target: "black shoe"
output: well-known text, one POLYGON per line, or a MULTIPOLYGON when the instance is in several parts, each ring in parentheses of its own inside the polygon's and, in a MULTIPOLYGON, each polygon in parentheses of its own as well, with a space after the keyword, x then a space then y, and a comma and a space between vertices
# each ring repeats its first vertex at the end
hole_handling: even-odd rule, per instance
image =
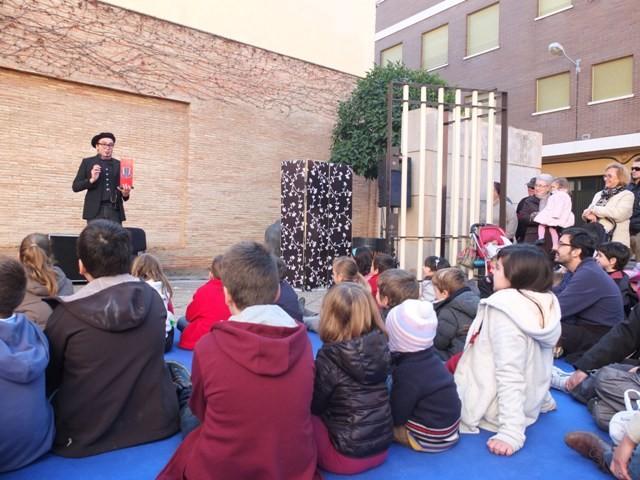
POLYGON ((170 373, 172 382, 180 389, 190 389, 192 385, 190 374, 189 370, 185 366, 178 362, 170 360, 165 362, 170 373))

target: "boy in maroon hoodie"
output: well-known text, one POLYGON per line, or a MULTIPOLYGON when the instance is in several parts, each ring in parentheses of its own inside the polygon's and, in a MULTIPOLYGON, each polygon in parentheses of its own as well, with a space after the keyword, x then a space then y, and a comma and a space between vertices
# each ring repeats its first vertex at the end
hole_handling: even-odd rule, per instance
POLYGON ((163 479, 195 478, 200 480, 237 478, 299 480, 321 478, 316 470, 317 456, 311 421, 310 405, 313 393, 314 364, 311 346, 304 325, 298 324, 277 305, 271 305, 279 295, 279 277, 275 260, 262 245, 254 242, 242 242, 232 247, 224 256, 222 274, 225 298, 232 314, 228 321, 215 324, 211 332, 201 338, 194 350, 192 378, 193 390, 189 406, 202 424, 187 436, 158 478, 163 479))

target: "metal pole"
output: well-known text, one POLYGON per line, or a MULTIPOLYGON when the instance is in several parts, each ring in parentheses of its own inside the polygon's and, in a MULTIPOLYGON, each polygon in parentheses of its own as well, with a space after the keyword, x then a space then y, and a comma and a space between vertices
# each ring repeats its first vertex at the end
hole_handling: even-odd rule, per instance
POLYGON ((436 159, 436 169, 435 173, 436 179, 436 195, 435 218, 435 251, 441 256, 442 212, 442 207, 444 199, 442 198, 443 180, 442 175, 444 151, 444 88, 438 88, 437 128, 436 159))

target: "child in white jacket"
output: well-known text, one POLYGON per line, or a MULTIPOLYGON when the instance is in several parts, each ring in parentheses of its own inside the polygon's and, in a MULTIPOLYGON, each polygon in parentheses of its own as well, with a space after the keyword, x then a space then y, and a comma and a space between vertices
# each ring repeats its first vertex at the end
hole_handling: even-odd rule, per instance
POLYGON ((553 358, 553 348, 561 335, 560 310, 557 298, 551 293, 552 279, 551 265, 541 250, 531 245, 504 246, 497 254, 497 264, 494 274, 495 293, 480 302, 477 315, 469 329, 464 350, 455 372, 455 381, 462 404, 461 421, 461 433, 477 433, 479 428, 496 432, 487 443, 489 450, 497 455, 511 455, 521 448, 525 441, 525 428, 537 420, 538 414, 555 409, 555 403, 549 392, 553 358))
POLYGON ((569 181, 565 178, 556 178, 551 184, 551 188, 552 192, 544 208, 535 216, 534 221, 538 223, 538 238, 543 240, 545 236, 545 232, 548 228, 550 234, 554 250, 558 249, 558 244, 559 236, 558 227, 561 229, 573 226, 575 222, 575 217, 572 211, 572 201, 569 192, 569 181))

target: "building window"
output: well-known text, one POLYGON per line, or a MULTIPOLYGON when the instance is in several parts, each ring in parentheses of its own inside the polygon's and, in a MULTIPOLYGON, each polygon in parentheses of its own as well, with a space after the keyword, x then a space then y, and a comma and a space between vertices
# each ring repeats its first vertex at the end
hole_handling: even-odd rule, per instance
POLYGON ((448 63, 448 24, 447 24, 426 33, 422 35, 422 69, 428 70, 443 66, 448 63))
POLYGON ((632 94, 633 60, 632 56, 622 58, 598 64, 592 66, 592 102, 628 96, 632 94))
POLYGON ((559 74, 536 80, 536 112, 542 112, 555 110, 565 108, 570 106, 570 72, 566 72, 559 74))
POLYGON ((394 46, 381 51, 380 65, 384 66, 390 63, 402 62, 403 58, 402 57, 402 44, 398 44, 394 46))
POLYGON ((499 47, 499 3, 492 5, 467 16, 467 56, 475 55, 499 47))
POLYGON ((538 17, 546 16, 558 11, 566 9, 572 6, 572 0, 538 0, 538 17))

